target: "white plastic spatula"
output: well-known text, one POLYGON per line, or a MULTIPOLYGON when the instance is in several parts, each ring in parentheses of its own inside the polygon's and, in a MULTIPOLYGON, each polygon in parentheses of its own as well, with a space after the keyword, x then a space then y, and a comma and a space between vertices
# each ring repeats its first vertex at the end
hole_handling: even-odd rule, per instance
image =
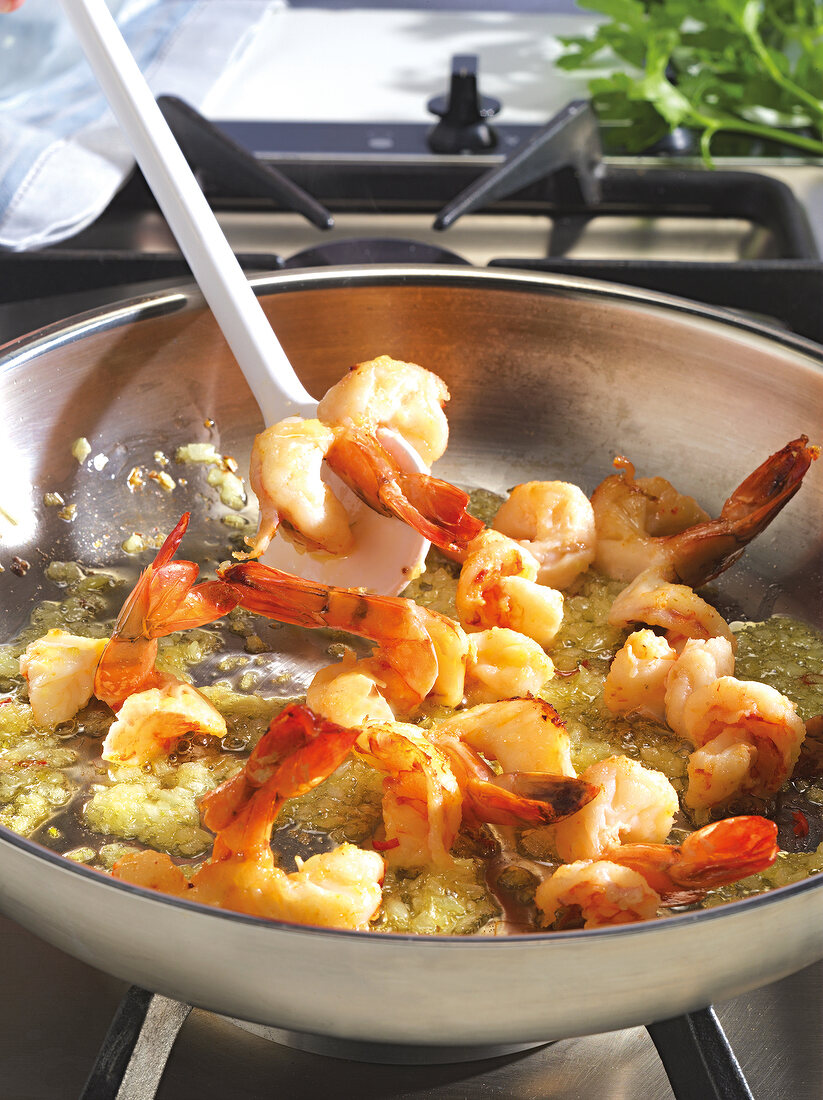
MULTIPOLYGON (((317 404, 298 379, 153 97, 104 0, 60 0, 87 59, 135 155, 137 161, 251 389, 268 426, 290 415, 315 418, 317 404)), ((398 593, 420 567, 429 543, 401 521, 380 516, 363 504, 328 470, 326 477, 350 513, 356 549, 345 558, 320 559, 301 553, 280 537, 274 540, 262 560, 292 573, 342 587, 360 587, 386 594, 398 593)), ((407 469, 427 470, 419 456, 394 433, 382 439, 407 469)))

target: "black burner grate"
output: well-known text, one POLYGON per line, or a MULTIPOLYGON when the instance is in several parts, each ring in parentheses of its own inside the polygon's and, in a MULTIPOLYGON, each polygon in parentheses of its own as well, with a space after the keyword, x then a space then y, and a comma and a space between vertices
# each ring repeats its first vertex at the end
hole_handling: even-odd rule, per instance
MULTIPOLYGON (((263 142, 256 124, 228 125, 235 141, 179 101, 168 100, 163 109, 193 161, 210 200, 217 209, 267 212, 298 211, 320 231, 332 225, 335 213, 367 212, 375 234, 362 239, 323 242, 287 257, 271 252, 251 252, 238 257, 248 270, 266 271, 307 266, 373 263, 468 263, 450 245, 448 228, 467 213, 533 216, 536 234, 546 241, 544 258, 505 255, 490 261, 491 266, 585 276, 668 293, 776 320, 795 333, 823 344, 823 267, 803 207, 786 184, 755 172, 611 166, 600 158, 599 137, 587 104, 573 103, 542 129, 522 127, 507 137, 511 152, 494 156, 345 155, 336 149, 324 157, 294 153, 256 158, 250 151, 263 142), (632 219, 672 217, 692 219, 743 220, 769 233, 770 256, 729 262, 646 259, 579 259, 568 255, 588 226, 603 217, 632 219), (432 215, 434 227, 444 230, 442 246, 380 234, 382 215, 399 213, 432 215)), ((27 254, 0 254, 0 304, 159 280, 188 279, 190 274, 183 258, 172 252, 122 250, 108 247, 82 248, 83 234, 76 243, 27 254)), ((154 209, 154 201, 137 172, 94 228, 98 240, 107 221, 129 211, 154 209)), ((395 125, 389 147, 403 146, 395 125)))
MULTIPOLYGON (((165 1066, 179 1032, 191 1010, 190 1006, 132 986, 125 995, 116 1013, 79 1100, 152 1100, 162 1077, 165 1066)), ((708 1008, 646 1026, 666 1071, 676 1100, 754 1100, 749 1087, 713 1009, 708 1008)), ((337 1041, 332 1052, 335 1057, 346 1057, 341 1051, 345 1044, 337 1041)))

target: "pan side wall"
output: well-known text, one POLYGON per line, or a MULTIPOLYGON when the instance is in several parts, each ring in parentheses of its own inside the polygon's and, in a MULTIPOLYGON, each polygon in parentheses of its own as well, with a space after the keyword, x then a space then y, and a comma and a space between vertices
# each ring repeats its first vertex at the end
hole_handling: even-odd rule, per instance
POLYGON ((536 1042, 627 1027, 674 1016, 781 978, 823 955, 823 898, 815 889, 697 919, 662 921, 640 928, 526 940, 435 941, 268 927, 140 895, 102 880, 91 881, 4 843, 0 848, 4 911, 24 926, 68 952, 127 981, 230 1016, 289 1030, 370 1043, 470 1046, 536 1042))

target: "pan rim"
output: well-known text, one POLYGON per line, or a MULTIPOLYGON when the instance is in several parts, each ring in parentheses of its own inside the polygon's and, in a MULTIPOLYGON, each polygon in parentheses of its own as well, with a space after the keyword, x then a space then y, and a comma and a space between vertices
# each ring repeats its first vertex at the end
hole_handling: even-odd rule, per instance
MULTIPOLYGON (((587 297, 651 307, 679 315, 694 316, 718 325, 722 329, 737 330, 804 354, 823 367, 823 345, 772 324, 723 307, 705 305, 681 297, 602 280, 563 274, 522 271, 514 269, 473 267, 468 265, 373 264, 344 267, 325 267, 273 272, 250 276, 249 281, 257 296, 298 291, 325 289, 325 285, 349 287, 376 284, 405 285, 435 285, 446 280, 453 286, 487 284, 490 289, 514 291, 575 292, 587 297)), ((181 310, 208 308, 196 284, 192 281, 105 304, 44 326, 0 345, 0 371, 26 362, 37 355, 72 342, 96 330, 181 310)))
MULTIPOLYGON (((258 296, 339 286, 398 285, 436 285, 446 281, 453 286, 485 285, 491 290, 554 294, 570 293, 611 302, 624 302, 674 315, 699 317, 722 330, 746 333, 758 343, 776 344, 797 354, 808 364, 823 370, 823 345, 759 320, 720 307, 708 306, 683 298, 606 281, 561 274, 450 265, 374 264, 345 267, 323 267, 256 275, 248 280, 258 296)), ((823 886, 823 873, 755 895, 706 909, 674 914, 665 918, 619 926, 551 932, 516 933, 499 937, 474 934, 462 936, 365 931, 305 925, 267 919, 167 895, 117 879, 73 861, 0 824, 0 844, 8 844, 63 871, 146 900, 212 917, 285 932, 414 944, 429 943, 470 948, 482 943, 512 942, 538 944, 570 942, 580 939, 623 937, 682 927, 777 903, 823 886)), ((103 305, 42 327, 0 346, 0 372, 18 367, 46 352, 71 343, 99 330, 178 311, 208 308, 195 283, 188 282, 103 305)))
POLYGON ((503 943, 536 944, 571 942, 581 939, 618 937, 624 939, 646 932, 670 930, 737 914, 744 909, 748 913, 763 906, 799 896, 807 891, 823 889, 823 872, 749 897, 721 904, 708 909, 692 910, 656 919, 628 924, 595 928, 508 934, 497 936, 477 934, 459 935, 383 932, 375 930, 359 930, 308 925, 255 916, 163 893, 116 878, 100 870, 77 863, 0 824, 0 845, 9 844, 35 859, 44 861, 59 871, 74 874, 107 888, 111 887, 147 901, 221 920, 302 935, 322 935, 397 944, 433 943, 443 945, 463 944, 465 949, 483 944, 499 945, 503 943))

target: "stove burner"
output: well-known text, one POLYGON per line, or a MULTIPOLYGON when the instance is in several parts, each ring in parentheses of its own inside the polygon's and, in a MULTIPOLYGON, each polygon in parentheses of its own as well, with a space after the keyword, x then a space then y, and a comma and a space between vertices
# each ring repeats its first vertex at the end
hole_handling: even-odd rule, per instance
POLYGON ((349 265, 393 263, 457 264, 465 265, 469 262, 450 250, 411 240, 390 238, 355 238, 325 243, 300 251, 285 261, 285 268, 297 268, 336 265, 349 265))
MULTIPOLYGON (((128 990, 115 1015, 79 1100, 123 1100, 127 1097, 152 1100, 174 1043, 191 1007, 134 986, 128 990)), ((675 1100, 753 1100, 750 1089, 712 1007, 646 1026, 671 1082, 675 1100)), ((533 1049, 547 1044, 536 1043, 479 1048, 446 1048, 441 1050, 354 1042, 295 1033, 234 1020, 237 1025, 260 1036, 311 1053, 331 1057, 398 1065, 427 1065, 482 1060, 533 1049)))
POLYGON ((339 1039, 335 1037, 295 1032, 251 1023, 237 1019, 230 1019, 231 1023, 244 1030, 275 1043, 318 1056, 389 1066, 419 1066, 448 1065, 491 1060, 552 1045, 544 1041, 527 1043, 475 1046, 420 1046, 339 1039))

